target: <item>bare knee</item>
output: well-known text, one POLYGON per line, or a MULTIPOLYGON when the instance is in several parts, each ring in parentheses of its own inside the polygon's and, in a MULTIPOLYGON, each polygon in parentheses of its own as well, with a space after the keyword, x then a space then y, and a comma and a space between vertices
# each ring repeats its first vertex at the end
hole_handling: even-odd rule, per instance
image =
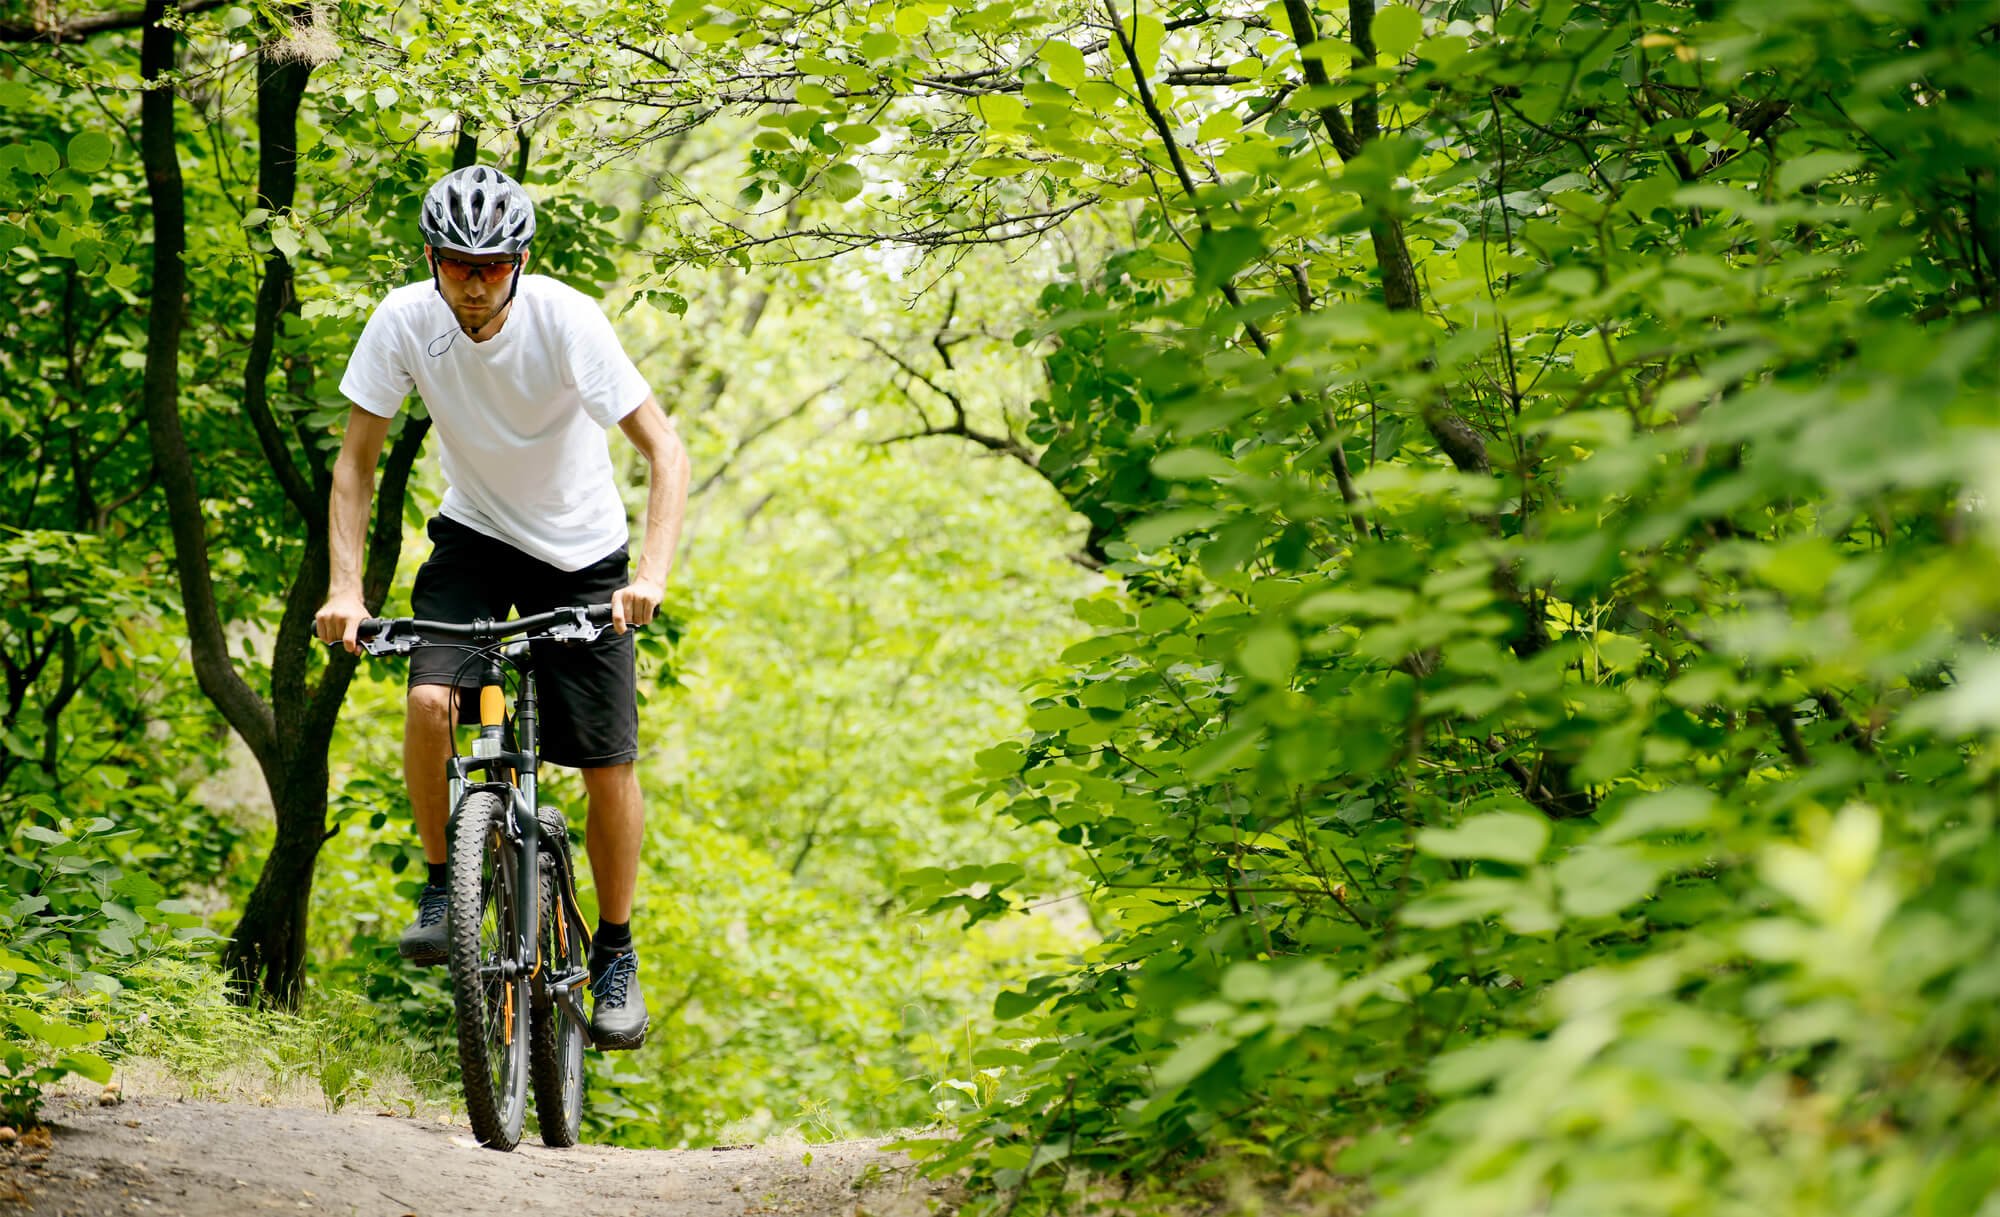
POLYGON ((588 793, 595 794, 599 792, 619 793, 636 787, 636 765, 632 761, 616 765, 586 768, 580 771, 588 793))
POLYGON ((448 685, 418 685, 408 691, 407 713, 409 730, 427 735, 438 736, 447 735, 450 731, 457 691, 448 685))

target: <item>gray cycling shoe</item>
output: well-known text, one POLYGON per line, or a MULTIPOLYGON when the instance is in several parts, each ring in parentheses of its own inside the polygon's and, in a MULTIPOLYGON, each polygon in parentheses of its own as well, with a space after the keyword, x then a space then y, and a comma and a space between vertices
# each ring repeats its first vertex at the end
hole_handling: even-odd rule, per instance
POLYGON ((445 963, 447 956, 447 929, 448 891, 443 886, 427 886, 420 895, 416 920, 401 935, 398 945, 399 954, 406 960, 420 966, 437 966, 445 963))
POLYGON ((605 1051, 632 1050, 643 1045, 649 1025, 647 1010, 637 980, 636 953, 625 950, 594 966, 590 969, 590 990, 596 996, 589 1029, 594 1046, 605 1051))

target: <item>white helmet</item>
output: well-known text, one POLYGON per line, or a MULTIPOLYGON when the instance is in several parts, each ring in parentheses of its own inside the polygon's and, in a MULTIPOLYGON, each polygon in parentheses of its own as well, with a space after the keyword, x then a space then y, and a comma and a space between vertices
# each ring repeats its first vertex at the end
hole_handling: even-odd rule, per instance
POLYGON ((420 213, 419 229, 433 248, 472 254, 519 254, 526 249, 535 231, 534 207, 523 187, 498 169, 476 165, 451 172, 429 188, 420 213))

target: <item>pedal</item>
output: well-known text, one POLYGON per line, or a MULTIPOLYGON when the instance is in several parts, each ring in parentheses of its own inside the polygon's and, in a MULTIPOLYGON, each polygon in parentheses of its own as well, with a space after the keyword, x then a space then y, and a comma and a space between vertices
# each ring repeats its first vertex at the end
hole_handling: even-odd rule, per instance
POLYGON ((550 989, 561 1009, 589 1034, 589 1019, 579 995, 587 985, 587 973, 583 973, 576 981, 551 984, 550 989))

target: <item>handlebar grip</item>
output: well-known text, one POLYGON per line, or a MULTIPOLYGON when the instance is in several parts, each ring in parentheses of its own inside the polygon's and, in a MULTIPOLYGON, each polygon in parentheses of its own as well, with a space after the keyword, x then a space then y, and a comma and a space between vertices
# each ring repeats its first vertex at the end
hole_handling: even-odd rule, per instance
POLYGON ((366 641, 378 634, 389 624, 389 619, 371 618, 365 618, 357 624, 357 641, 366 641))
POLYGON ((609 604, 589 606, 586 610, 586 618, 589 623, 599 625, 609 624, 613 619, 613 607, 609 604))

